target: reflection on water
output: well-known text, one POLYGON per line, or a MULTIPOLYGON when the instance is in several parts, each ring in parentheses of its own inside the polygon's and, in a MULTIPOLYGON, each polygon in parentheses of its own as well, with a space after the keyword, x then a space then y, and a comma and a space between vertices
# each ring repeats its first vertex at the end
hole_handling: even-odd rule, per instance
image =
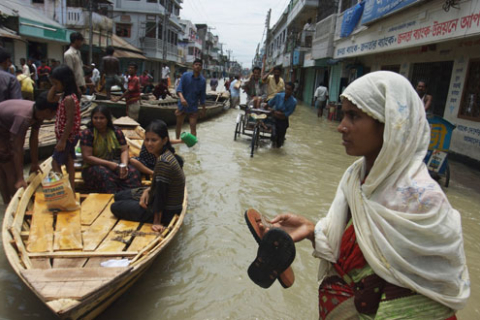
MULTIPOLYGON (((306 106, 299 106, 292 117, 284 148, 279 150, 271 149, 268 143, 262 143, 254 158, 249 157, 249 140, 245 136, 233 142, 235 119, 239 111, 233 110, 217 118, 199 125, 199 143, 191 149, 181 146, 178 152, 184 156, 189 196, 189 209, 183 226, 175 239, 156 261, 148 272, 125 294, 116 301, 100 318, 105 319, 250 319, 314 319, 318 318, 317 303, 317 282, 316 277, 318 261, 311 256, 311 246, 308 242, 297 244, 297 258, 292 265, 297 279, 292 288, 285 290, 276 282, 268 291, 255 286, 248 278, 246 270, 255 256, 256 244, 244 221, 243 212, 251 206, 263 213, 272 216, 281 212, 289 211, 303 214, 315 220, 326 214, 342 174, 354 158, 346 156, 334 123, 317 119, 313 110, 306 106)), ((476 303, 480 298, 479 280, 480 276, 480 230, 479 221, 480 191, 474 181, 479 181, 480 175, 456 164, 452 169, 452 182, 447 191, 451 204, 462 212, 467 255, 472 283, 472 296, 466 309, 459 313, 459 319, 479 318, 480 309, 476 303), (456 172, 463 174, 470 183, 465 185, 456 180, 456 172)), ((49 312, 16 276, 3 255, 0 259, 1 302, 0 317, 11 319, 53 318, 49 312)))

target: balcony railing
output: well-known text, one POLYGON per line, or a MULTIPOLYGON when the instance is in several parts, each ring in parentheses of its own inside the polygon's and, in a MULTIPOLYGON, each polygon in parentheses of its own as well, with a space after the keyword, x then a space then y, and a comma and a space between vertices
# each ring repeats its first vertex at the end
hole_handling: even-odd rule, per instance
MULTIPOLYGON (((164 41, 159 39, 151 38, 144 38, 142 48, 146 55, 158 59, 163 59, 163 51, 164 41)), ((181 58, 182 56, 179 52, 178 46, 168 43, 167 42, 165 46, 166 50, 166 59, 170 61, 174 61, 181 62, 181 58)))
POLYGON ((312 57, 315 59, 320 59, 328 57, 333 57, 334 49, 334 37, 337 20, 337 14, 333 14, 328 17, 317 23, 315 27, 315 34, 313 39, 312 52, 312 57))
POLYGON ((300 47, 311 48, 312 46, 312 41, 315 34, 315 31, 313 30, 303 30, 303 31, 299 33, 300 47))
MULTIPOLYGON (((77 28, 89 28, 89 18, 88 11, 82 8, 76 7, 67 7, 66 24, 67 27, 77 28)), ((111 31, 113 27, 113 20, 103 15, 94 12, 92 15, 93 30, 100 30, 111 31)))
POLYGON ((318 0, 295 0, 294 3, 293 7, 290 12, 287 19, 287 24, 290 25, 290 23, 297 19, 298 16, 303 12, 317 8, 318 4, 318 0))

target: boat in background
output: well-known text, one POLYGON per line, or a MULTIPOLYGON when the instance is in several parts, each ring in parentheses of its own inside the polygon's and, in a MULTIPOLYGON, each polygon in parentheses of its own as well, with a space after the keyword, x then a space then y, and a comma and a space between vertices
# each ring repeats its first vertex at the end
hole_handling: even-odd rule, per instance
MULTIPOLYGON (((163 120, 168 125, 176 125, 176 120, 175 111, 177 110, 178 100, 179 99, 168 97, 162 100, 149 100, 145 94, 143 97, 139 115, 139 123, 145 128, 152 120, 157 119, 163 120)), ((206 103, 206 114, 198 119, 201 121, 209 119, 222 113, 230 108, 229 92, 207 92, 206 103)), ((109 109, 114 117, 121 117, 126 115, 126 103, 123 101, 115 102, 106 99, 106 96, 102 95, 96 95, 94 103, 106 105, 109 109)))

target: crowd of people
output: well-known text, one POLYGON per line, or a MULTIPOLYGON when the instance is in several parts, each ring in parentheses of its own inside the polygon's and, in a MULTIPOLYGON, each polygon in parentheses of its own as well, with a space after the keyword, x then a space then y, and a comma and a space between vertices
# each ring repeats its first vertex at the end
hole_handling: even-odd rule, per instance
MULTIPOLYGON (((64 55, 65 63, 50 68, 45 61, 35 70, 38 74, 38 81, 32 80, 35 76, 28 66, 11 74, 11 55, 0 47, 0 189, 5 205, 10 201, 17 189, 28 187, 23 174, 24 143, 29 127, 31 132, 29 140, 31 159, 31 173, 40 171, 38 155, 39 131, 43 121, 55 118, 55 136, 57 141, 52 157, 52 170, 61 174, 63 165, 69 177, 71 188, 75 191, 75 164, 77 144, 81 147, 82 161, 82 177, 89 191, 116 194, 117 204, 112 206, 112 213, 120 218, 144 222, 153 222, 152 229, 161 233, 173 215, 181 212, 183 202, 185 182, 183 171, 183 159, 175 153, 172 144, 181 142, 177 140, 170 141, 166 124, 157 118, 147 127, 144 143, 138 157, 130 159, 125 137, 121 130, 113 125, 112 116, 108 108, 100 104, 92 110, 90 121, 85 129, 81 130, 80 102, 83 94, 95 92, 96 82, 103 78, 109 95, 113 85, 123 85, 119 76, 119 60, 113 56, 113 48, 109 47, 103 60, 104 72, 102 76, 92 63, 92 70, 86 74, 79 50, 83 44, 83 36, 78 33, 72 33, 70 46, 64 55), (133 198, 136 203, 136 211, 125 211, 123 203, 130 203, 133 198), (150 188, 142 187, 142 175, 153 180, 150 188), (40 93, 33 102, 34 88, 42 89, 40 93), (23 88, 29 84, 28 96, 24 94, 23 88)), ((121 96, 110 98, 115 101, 126 98, 126 114, 138 120, 140 94, 141 80, 145 82, 145 77, 137 77, 137 64, 131 63, 128 69, 128 85, 121 96)), ((147 84, 151 82, 148 73, 144 73, 147 78, 147 84)), ((128 208, 132 208, 131 202, 128 208)))
MULTIPOLYGON (((425 115, 431 107, 432 97, 426 93, 426 83, 420 80, 415 90, 405 78, 393 72, 380 71, 370 73, 352 82, 341 95, 344 116, 338 127, 347 155, 359 157, 344 173, 327 216, 316 224, 299 215, 282 214, 274 218, 269 225, 258 219, 258 228, 265 237, 273 229, 282 229, 289 237, 275 231, 268 241, 277 242, 311 240, 315 257, 320 258, 319 277, 319 319, 379 318, 383 319, 400 318, 456 319, 455 312, 464 306, 470 294, 470 285, 464 250, 460 214, 452 208, 440 186, 432 180, 423 161, 430 141, 430 129, 425 115)), ((170 140, 166 123, 155 119, 146 127, 144 144, 138 157, 130 158, 125 136, 113 123, 108 107, 99 105, 92 110, 90 121, 83 131, 80 125, 80 97, 89 90, 95 90, 94 84, 103 78, 108 97, 115 101, 126 99, 126 113, 135 120, 138 116, 141 90, 151 90, 162 99, 169 93, 170 69, 163 68, 161 87, 151 87, 152 80, 146 71, 138 78, 138 66, 133 63, 129 64, 127 85, 119 97, 110 97, 114 85, 123 86, 117 59, 111 47, 103 59, 103 75, 92 65, 92 72, 85 77, 79 49, 84 41, 80 33, 73 33, 70 46, 64 56, 65 64, 50 66, 44 60, 39 68, 31 67, 33 63, 22 58, 22 67, 12 72, 10 55, 0 47, 0 189, 4 203, 8 203, 17 189, 28 186, 23 175, 23 148, 27 129, 31 128, 30 140, 31 172, 40 171, 38 155, 38 132, 44 120, 55 118, 55 133, 57 141, 53 155, 52 169, 60 173, 64 165, 74 189, 76 145, 79 140, 83 159, 82 176, 86 186, 95 192, 115 194, 115 201, 111 206, 112 213, 118 218, 153 223, 152 230, 162 232, 173 215, 182 211, 185 183, 182 159, 171 145, 177 143, 184 120, 189 115, 191 133, 196 136, 196 121, 206 108, 206 80, 202 73, 202 61, 198 59, 193 62, 193 71, 184 73, 174 82, 178 98, 176 140, 170 140), (142 175, 149 176, 153 182, 149 188, 142 187, 142 175), (33 101, 32 87, 47 89, 33 101)), ((296 108, 295 85, 281 79, 281 69, 276 67, 269 71, 255 67, 251 75, 242 81, 238 75, 224 84, 231 94, 231 107, 238 107, 241 89, 247 94, 247 107, 271 110, 274 130, 274 146, 281 147, 284 142, 289 118, 296 108)), ((280 263, 269 263, 278 255, 273 253, 256 260, 257 266, 272 282, 287 269, 276 269, 280 263)), ((322 83, 314 93, 320 117, 329 97, 327 89, 322 83)), ((290 261, 292 253, 281 253, 290 261)), ((209 83, 216 90, 218 81, 209 83)))

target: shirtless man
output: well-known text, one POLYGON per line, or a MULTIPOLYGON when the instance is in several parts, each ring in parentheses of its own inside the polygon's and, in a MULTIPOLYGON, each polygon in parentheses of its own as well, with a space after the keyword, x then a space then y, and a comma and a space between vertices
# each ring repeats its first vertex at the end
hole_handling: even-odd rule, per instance
POLYGON ((433 98, 432 96, 426 93, 427 89, 427 86, 425 82, 425 81, 420 80, 422 81, 418 81, 416 89, 417 92, 424 105, 425 110, 427 114, 431 114, 434 110, 430 109, 433 98))
POLYGON ((110 45, 106 50, 107 56, 103 57, 102 60, 103 68, 103 72, 105 76, 105 87, 107 99, 111 99, 111 86, 118 85, 124 92, 124 85, 122 80, 120 76, 119 77, 120 71, 120 64, 118 58, 113 56, 114 52, 114 48, 110 45))

